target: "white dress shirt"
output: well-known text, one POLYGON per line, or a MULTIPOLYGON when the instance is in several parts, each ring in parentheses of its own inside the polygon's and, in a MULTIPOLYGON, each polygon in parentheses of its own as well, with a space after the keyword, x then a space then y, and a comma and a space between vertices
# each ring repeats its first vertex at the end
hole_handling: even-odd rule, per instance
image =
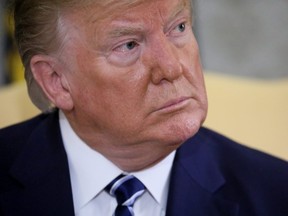
MULTIPOLYGON (((116 199, 103 190, 115 177, 124 172, 98 152, 92 149, 81 140, 72 129, 68 121, 62 112, 59 112, 61 133, 63 138, 64 146, 67 153, 72 187, 74 207, 76 216, 96 216, 94 215, 112 216, 117 204, 116 199)), ((146 186, 147 190, 141 197, 136 200, 134 207, 135 216, 145 216, 149 215, 158 216, 164 216, 166 209, 170 173, 175 154, 175 150, 164 159, 156 165, 142 171, 131 173, 141 181, 146 186)))

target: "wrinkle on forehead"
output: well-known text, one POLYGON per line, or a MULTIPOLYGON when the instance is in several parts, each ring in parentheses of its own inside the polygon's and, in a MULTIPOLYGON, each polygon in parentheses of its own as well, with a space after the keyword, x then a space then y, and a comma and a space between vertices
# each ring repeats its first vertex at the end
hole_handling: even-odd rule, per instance
POLYGON ((137 5, 143 2, 145 2, 145 0, 62 0, 58 5, 62 15, 74 13, 81 11, 87 16, 98 18, 97 14, 98 16, 104 18, 105 16, 113 14, 118 8, 128 7, 132 7, 133 5, 137 5))
MULTIPOLYGON (((145 2, 151 1, 151 0, 100 0, 102 1, 98 2, 94 5, 93 4, 94 9, 96 5, 97 8, 97 12, 95 13, 92 12, 92 13, 89 20, 90 21, 93 23, 94 23, 102 19, 113 16, 115 14, 119 13, 119 12, 124 13, 126 12, 122 10, 125 9, 129 9, 137 6, 145 2)), ((152 1, 156 1, 157 0, 153 0, 152 1)))
MULTIPOLYGON (((164 3, 169 1, 165 0, 73 0, 63 0, 71 3, 63 3, 64 7, 61 7, 61 13, 65 15, 69 14, 79 13, 81 10, 83 15, 81 16, 82 24, 94 23, 106 18, 112 17, 116 14, 121 14, 121 12, 124 16, 127 10, 140 5, 144 3, 147 4, 159 2, 160 3, 164 3)), ((192 17, 192 0, 178 0, 178 7, 185 5, 191 12, 191 19, 192 17)), ((146 12, 149 13, 148 9, 146 12)))
MULTIPOLYGON (((87 0, 92 3, 90 4, 86 4, 86 6, 81 8, 83 8, 87 10, 87 11, 86 15, 90 14, 89 15, 88 21, 93 23, 105 18, 113 16, 115 14, 123 13, 125 16, 126 10, 131 9, 145 3, 145 4, 156 3, 158 2, 161 3, 167 2, 167 0, 97 0, 99 1, 87 0), (91 8, 94 8, 94 10, 91 10, 91 8), (97 9, 96 11, 95 9, 96 7, 97 9)), ((191 0, 179 0, 177 6, 179 8, 184 6, 185 7, 191 7, 188 9, 191 9, 191 13, 192 13, 192 9, 191 0)), ((145 12, 149 13, 149 10, 145 12)))

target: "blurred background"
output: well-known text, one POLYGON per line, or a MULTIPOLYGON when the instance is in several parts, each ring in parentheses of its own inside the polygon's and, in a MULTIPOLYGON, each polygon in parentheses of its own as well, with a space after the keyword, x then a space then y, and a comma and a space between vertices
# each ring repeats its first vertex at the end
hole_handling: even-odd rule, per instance
MULTIPOLYGON (((207 119, 204 125, 232 138, 239 142, 288 160, 288 0, 194 0, 194 31, 199 44, 205 76, 209 102, 209 110, 207 119)), ((0 96, 0 128, 19 121, 29 118, 39 112, 31 103, 27 95, 27 91, 23 79, 23 69, 13 42, 13 30, 7 14, 2 5, 0 9, 0 85, 1 89, 0 96)))
POLYGON ((252 77, 270 79, 288 76, 288 0, 195 0, 196 12, 196 31, 201 50, 203 64, 205 69, 226 73, 252 77))
POLYGON ((23 72, 23 68, 15 46, 15 44, 13 40, 13 24, 11 18, 10 18, 7 10, 5 9, 4 4, 4 0, 1 0, 0 5, 1 3, 0 12, 0 86, 23 80, 24 77, 23 72))

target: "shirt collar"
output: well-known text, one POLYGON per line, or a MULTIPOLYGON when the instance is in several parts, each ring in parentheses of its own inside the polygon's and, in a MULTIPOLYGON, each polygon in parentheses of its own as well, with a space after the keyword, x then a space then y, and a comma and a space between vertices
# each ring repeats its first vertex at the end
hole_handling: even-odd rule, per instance
MULTIPOLYGON (((73 194, 74 206, 76 211, 84 206, 98 194, 99 194, 108 183, 124 171, 121 170, 101 154, 91 148, 82 141, 73 130, 70 125, 64 114, 60 111, 59 117, 60 125, 64 146, 67 153, 73 194)), ((139 179, 146 187, 150 193, 163 209, 166 209, 166 205, 168 193, 169 177, 175 155, 175 151, 174 151, 156 165, 147 169, 140 171, 131 173, 139 179)))
POLYGON ((170 173, 172 166, 175 154, 175 151, 171 153, 165 158, 157 164, 147 169, 133 173, 130 174, 132 174, 140 180, 146 187, 150 193, 154 198, 161 206, 164 209, 166 209, 166 205, 167 201, 169 184, 170 177, 170 173))

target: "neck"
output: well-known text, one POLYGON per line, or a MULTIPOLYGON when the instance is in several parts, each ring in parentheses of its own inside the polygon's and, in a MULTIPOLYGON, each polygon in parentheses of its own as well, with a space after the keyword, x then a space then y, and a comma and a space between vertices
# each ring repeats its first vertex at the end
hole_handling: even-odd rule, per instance
POLYGON ((85 143, 93 149, 101 154, 113 163, 120 169, 126 172, 134 172, 146 169, 153 166, 162 160, 175 150, 179 145, 172 145, 167 148, 167 146, 160 145, 156 143, 148 142, 150 143, 143 143, 132 145, 122 146, 124 145, 113 145, 105 144, 99 145, 99 141, 93 142, 89 141, 84 139, 85 143))
POLYGON ((174 148, 166 152, 160 151, 154 150, 156 149, 148 150, 148 147, 147 149, 143 149, 139 154, 139 151, 115 151, 111 154, 110 152, 102 152, 96 149, 99 152, 103 155, 120 169, 126 172, 135 172, 139 171, 144 170, 153 166, 161 161, 168 156, 171 152, 175 150, 174 148))

